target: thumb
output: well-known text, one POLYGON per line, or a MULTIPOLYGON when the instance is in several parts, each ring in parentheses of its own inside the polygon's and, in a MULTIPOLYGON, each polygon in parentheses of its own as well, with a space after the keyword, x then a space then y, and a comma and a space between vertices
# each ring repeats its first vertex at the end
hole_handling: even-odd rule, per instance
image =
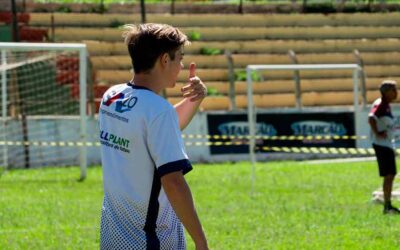
POLYGON ((195 77, 196 75, 196 64, 193 62, 192 62, 189 67, 189 78, 195 77))

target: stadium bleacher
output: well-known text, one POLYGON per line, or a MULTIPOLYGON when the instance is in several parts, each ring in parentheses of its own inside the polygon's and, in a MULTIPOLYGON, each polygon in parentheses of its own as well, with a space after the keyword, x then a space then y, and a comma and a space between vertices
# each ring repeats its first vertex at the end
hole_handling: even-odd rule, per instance
MULTIPOLYGON (((213 15, 205 14, 188 15, 148 14, 147 22, 169 23, 181 28, 192 40, 192 45, 186 48, 184 62, 186 66, 192 61, 196 62, 199 69, 198 74, 215 93, 205 100, 202 106, 202 110, 227 110, 231 109, 228 95, 229 87, 228 62, 223 52, 229 49, 233 54, 235 72, 243 71, 247 64, 288 64, 292 63, 287 51, 292 50, 296 53, 298 62, 306 64, 341 63, 357 63, 354 53, 355 48, 359 51, 363 60, 366 77, 367 98, 369 103, 379 95, 377 90, 381 80, 388 78, 400 80, 400 31, 398 27, 400 20, 400 13, 358 13, 354 14, 271 14, 267 15, 253 14, 240 15, 230 14, 213 15), (205 48, 216 51, 217 55, 204 55, 205 48)), ((116 14, 54 13, 55 40, 59 42, 83 42, 87 44, 96 78, 93 92, 98 104, 102 94, 109 86, 130 80, 132 75, 130 61, 121 37, 121 31, 118 27, 126 23, 140 23, 140 15, 116 14)), ((353 87, 350 70, 337 70, 335 71, 305 71, 300 73, 301 78, 303 106, 322 106, 353 105, 353 87)), ((255 84, 255 103, 259 108, 282 107, 295 107, 293 71, 275 71, 262 74, 255 84)), ((236 102, 239 109, 246 108, 247 103, 246 92, 246 82, 238 78, 235 84, 236 102)), ((50 28, 51 13, 31 13, 30 24, 40 28, 50 28)), ((173 104, 179 99, 181 86, 185 83, 188 74, 187 67, 181 74, 176 87, 167 91, 168 98, 173 104)))
MULTIPOLYGON (((17 18, 18 25, 19 29, 19 41, 36 42, 43 42, 49 40, 48 32, 47 28, 43 27, 29 27, 30 17, 30 13, 18 13, 17 18)), ((12 19, 12 13, 7 11, 0 11, 0 26, 11 27, 12 19)), ((4 33, 8 33, 12 30, 10 28, 0 33, 0 41, 12 41, 12 36, 4 33)))

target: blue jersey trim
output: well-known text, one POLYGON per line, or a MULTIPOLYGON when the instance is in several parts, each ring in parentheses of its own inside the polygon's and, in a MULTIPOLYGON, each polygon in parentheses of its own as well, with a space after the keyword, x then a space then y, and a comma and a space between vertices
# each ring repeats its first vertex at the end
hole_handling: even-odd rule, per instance
POLYGON ((141 89, 151 91, 153 91, 148 88, 141 86, 135 85, 130 82, 129 82, 126 84, 134 89, 141 89))
POLYGON ((160 241, 157 236, 156 231, 156 225, 159 209, 159 203, 158 198, 161 188, 161 182, 160 177, 157 173, 156 168, 154 171, 152 186, 149 203, 148 208, 144 230, 146 234, 146 250, 156 250, 160 249, 160 241))
POLYGON ((192 170, 192 166, 189 160, 187 159, 183 159, 181 160, 175 161, 164 164, 162 166, 158 167, 157 171, 160 178, 165 175, 172 172, 181 171, 185 174, 192 170))

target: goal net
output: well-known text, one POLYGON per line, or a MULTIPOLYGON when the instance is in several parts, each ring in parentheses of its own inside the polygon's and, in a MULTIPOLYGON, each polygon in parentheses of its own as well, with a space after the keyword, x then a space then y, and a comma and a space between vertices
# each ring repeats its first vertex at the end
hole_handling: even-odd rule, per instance
POLYGON ((30 168, 48 166, 67 166, 80 165, 82 180, 86 175, 86 128, 87 94, 86 80, 87 74, 87 53, 85 44, 4 43, 0 43, 1 63, 0 73, 1 85, 0 96, 1 118, 0 141, 0 164, 4 169, 13 168, 30 168))

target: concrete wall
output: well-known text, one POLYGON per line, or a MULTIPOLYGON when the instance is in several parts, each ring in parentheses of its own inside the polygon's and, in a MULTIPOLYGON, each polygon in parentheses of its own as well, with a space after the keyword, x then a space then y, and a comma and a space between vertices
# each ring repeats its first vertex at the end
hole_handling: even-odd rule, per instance
MULTIPOLYGON (((15 142, 23 142, 23 136, 21 122, 16 120, 8 120, 6 129, 8 137, 4 138, 4 133, 0 133, 0 164, 1 166, 4 158, 4 139, 13 144, 7 146, 9 167, 14 168, 21 168, 25 167, 26 158, 25 149, 29 149, 29 161, 30 167, 58 166, 74 166, 79 165, 79 146, 57 145, 58 146, 51 145, 51 142, 73 142, 79 141, 79 121, 78 117, 63 118, 51 117, 45 118, 29 118, 27 122, 29 131, 28 135, 30 143, 29 147, 25 148, 23 144, 15 145, 15 142)), ((207 136, 209 135, 207 119, 208 112, 203 112, 197 114, 191 123, 183 132, 184 139, 187 152, 193 163, 199 162, 242 161, 249 160, 249 154, 231 154, 211 155, 209 147, 205 144, 209 142, 207 136)), ((101 160, 100 149, 98 145, 99 130, 98 126, 98 122, 96 118, 89 118, 87 131, 88 135, 87 142, 94 144, 87 147, 88 165, 101 165, 101 160)), ((355 113, 355 127, 357 136, 362 136, 369 135, 369 128, 367 120, 369 108, 361 109, 355 113)), ((324 157, 328 155, 292 154, 266 153, 257 155, 258 160, 285 159, 302 159, 324 157)), ((396 131, 397 146, 400 146, 400 105, 393 105, 393 111, 396 121, 397 133, 396 131)), ((371 144, 368 138, 357 140, 356 144, 358 148, 370 148, 371 144)))
POLYGON ((7 0, 0 0, 0 11, 11 11, 11 1, 7 0))
MULTIPOLYGON (((5 139, 3 132, 0 136, 2 142, 6 140, 7 144, 6 149, 8 152, 8 166, 14 168, 21 168, 26 166, 26 161, 29 161, 29 167, 49 166, 61 166, 78 165, 79 159, 79 147, 73 146, 51 146, 50 142, 68 142, 79 141, 79 130, 80 126, 79 119, 76 117, 62 119, 53 117, 47 118, 28 118, 27 123, 28 139, 30 143, 28 146, 21 145, 24 134, 20 120, 8 120, 6 126, 6 135, 5 139), (29 150, 27 155, 25 150, 29 150), (29 160, 25 157, 29 156, 29 160)), ((3 162, 4 152, 4 145, 0 146, 0 162, 3 162)), ((98 156, 90 156, 93 160, 98 156)), ((91 128, 93 132, 93 124, 91 121, 91 128)))
MULTIPOLYGON (((288 26, 310 27, 321 26, 396 26, 400 25, 400 14, 396 12, 390 13, 377 13, 369 14, 364 13, 344 14, 332 14, 328 15, 320 14, 271 14, 267 15, 253 14, 240 15, 236 14, 203 14, 199 15, 187 14, 179 14, 175 15, 165 14, 147 14, 147 22, 160 23, 168 23, 174 26, 181 27, 204 27, 211 26, 230 27, 234 26, 239 27, 265 27, 288 26)), ((93 27, 100 26, 111 26, 116 23, 139 23, 141 19, 139 12, 127 14, 104 14, 82 13, 54 13, 55 26, 89 26, 93 27)), ((30 24, 38 26, 50 26, 51 18, 51 13, 31 13, 32 20, 30 24)))
MULTIPOLYGON (((27 160, 26 148, 29 153, 29 167, 33 168, 49 166, 74 166, 79 165, 80 147, 75 145, 70 147, 67 142, 79 142, 79 121, 78 117, 64 118, 48 117, 50 118, 28 118, 27 125, 28 128, 29 146, 25 147, 23 144, 23 135, 21 121, 17 120, 8 120, 6 127, 6 139, 4 133, 0 133, 0 165, 3 165, 5 148, 7 149, 8 168, 25 168, 27 160), (8 145, 4 147, 4 139, 8 145), (66 143, 60 146, 60 142, 66 143), (51 143, 57 143, 57 145, 51 145, 51 143)), ((208 146, 206 146, 208 133, 207 118, 207 113, 198 113, 194 118, 191 123, 183 132, 187 152, 190 158, 194 162, 234 161, 243 160, 248 160, 248 154, 238 155, 225 155, 211 156, 208 146)), ((89 165, 100 165, 101 161, 100 148, 98 144, 99 138, 99 130, 97 118, 89 118, 87 128, 87 142, 94 144, 87 147, 87 157, 89 165)))
MULTIPOLYGON (((229 50, 238 53, 282 53, 286 54, 288 50, 292 49, 297 53, 352 53, 356 47, 361 52, 388 52, 397 51, 399 48, 399 39, 382 39, 351 39, 329 40, 289 40, 285 41, 279 40, 260 40, 238 41, 227 41, 223 42, 213 41, 195 41, 189 46, 185 47, 185 54, 199 54, 202 48, 206 47, 211 48, 217 48, 223 50, 229 50)), ((127 51, 126 47, 122 41, 116 42, 93 41, 88 40, 83 41, 88 47, 89 53, 91 56, 100 55, 127 55, 127 51)))
MULTIPOLYGON (((328 39, 372 39, 395 38, 400 38, 400 30, 396 27, 388 27, 384 26, 370 27, 369 26, 363 27, 328 27, 285 27, 263 28, 257 27, 253 28, 231 27, 213 27, 207 28, 203 27, 189 28, 184 28, 180 29, 186 34, 197 32, 201 35, 200 41, 225 41, 234 40, 238 41, 251 40, 274 39, 287 40, 328 39)), ((55 31, 56 37, 59 41, 68 42, 72 42, 86 40, 94 40, 110 42, 114 42, 121 41, 121 30, 114 28, 67 28, 57 28, 55 31)))

